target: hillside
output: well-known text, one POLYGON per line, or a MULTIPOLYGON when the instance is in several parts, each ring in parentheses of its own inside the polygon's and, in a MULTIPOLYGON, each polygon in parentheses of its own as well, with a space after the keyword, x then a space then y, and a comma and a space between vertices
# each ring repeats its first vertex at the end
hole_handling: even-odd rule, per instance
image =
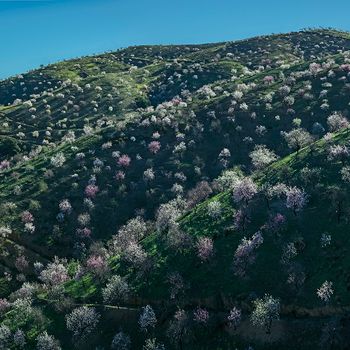
POLYGON ((350 81, 350 37, 348 33, 328 29, 303 31, 207 45, 151 46, 132 47, 113 52, 56 63, 0 82, 0 233, 1 239, 0 278, 0 348, 9 349, 164 349, 213 349, 347 349, 350 303, 348 220, 350 205, 350 138, 349 127, 350 81))

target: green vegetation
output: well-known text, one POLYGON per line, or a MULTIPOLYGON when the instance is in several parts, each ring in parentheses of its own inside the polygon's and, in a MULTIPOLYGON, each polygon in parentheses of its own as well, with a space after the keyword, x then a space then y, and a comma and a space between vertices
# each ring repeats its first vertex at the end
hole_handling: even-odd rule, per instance
POLYGON ((348 219, 350 210, 350 133, 349 129, 350 81, 350 34, 328 29, 281 34, 219 44, 132 47, 114 52, 57 63, 0 82, 0 345, 7 349, 37 349, 42 341, 53 349, 78 349, 116 348, 123 342, 133 349, 163 349, 153 344, 164 343, 166 349, 301 349, 346 349, 349 343, 350 271, 348 219))

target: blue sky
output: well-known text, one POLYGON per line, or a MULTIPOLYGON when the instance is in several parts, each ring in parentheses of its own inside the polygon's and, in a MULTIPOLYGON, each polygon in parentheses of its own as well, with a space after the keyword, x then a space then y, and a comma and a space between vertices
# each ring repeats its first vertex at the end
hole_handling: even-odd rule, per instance
POLYGON ((67 58, 96 53, 132 45, 145 44, 200 43, 239 39, 256 35, 291 31, 307 27, 331 26, 349 31, 350 25, 348 17, 350 9, 350 0, 242 0, 96 0, 40 0, 34 1, 0 0, 0 79, 33 68, 67 58))

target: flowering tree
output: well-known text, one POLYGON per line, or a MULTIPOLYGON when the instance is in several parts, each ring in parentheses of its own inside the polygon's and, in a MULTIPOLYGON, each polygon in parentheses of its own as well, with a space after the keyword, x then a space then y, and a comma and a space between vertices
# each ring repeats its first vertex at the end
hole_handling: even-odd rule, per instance
POLYGON ((327 119, 327 124, 331 132, 335 132, 340 130, 349 126, 349 121, 339 112, 334 112, 334 113, 330 115, 327 119))
POLYGON ((291 259, 295 258, 298 254, 298 252, 294 243, 295 242, 291 242, 287 244, 286 244, 284 248, 283 248, 281 260, 282 263, 287 265, 289 264, 291 259))
POLYGON ((86 264, 87 267, 89 271, 90 271, 99 277, 102 278, 106 275, 109 269, 108 264, 104 256, 94 254, 87 259, 86 264))
POLYGON ((159 232, 162 232, 177 224, 176 222, 177 220, 181 215, 183 211, 183 203, 179 203, 179 201, 177 200, 173 200, 169 202, 161 205, 160 206, 156 215, 156 227, 159 232))
POLYGON ((99 190, 98 186, 97 186, 93 184, 90 184, 86 186, 85 191, 85 195, 89 198, 94 198, 99 190))
POLYGON ((156 338, 149 338, 148 340, 147 338, 143 347, 142 350, 165 350, 165 348, 164 344, 160 343, 158 343, 156 338))
POLYGON ((73 337, 74 341, 78 342, 85 341, 88 336, 93 332, 99 323, 100 315, 96 312, 94 308, 90 308, 86 306, 75 308, 70 314, 66 315, 66 323, 67 329, 73 333, 73 337))
POLYGON ((130 289, 128 283, 121 277, 117 275, 111 277, 108 281, 106 285, 102 290, 103 302, 106 304, 116 303, 118 306, 121 302, 125 302, 128 298, 130 291, 130 289))
POLYGON ((24 224, 31 223, 34 221, 34 218, 32 214, 28 211, 23 211, 21 215, 21 219, 24 224))
POLYGON ((161 145, 159 141, 152 141, 148 144, 148 148, 151 153, 154 154, 158 153, 161 147, 161 145))
POLYGON ((24 255, 20 255, 20 256, 16 258, 15 263, 15 267, 16 267, 18 271, 22 272, 28 268, 29 263, 25 256, 24 255))
POLYGON ((317 296, 323 301, 327 303, 329 302, 334 292, 333 285, 333 283, 328 281, 325 281, 321 286, 321 287, 317 289, 317 296))
POLYGON ((235 330, 238 326, 240 324, 242 315, 241 314, 241 310, 240 310, 234 306, 230 311, 229 316, 228 314, 227 319, 229 326, 235 330))
POLYGON ((311 135, 305 130, 301 128, 296 128, 298 129, 294 129, 289 132, 283 132, 282 135, 287 143, 288 147, 292 149, 295 149, 298 153, 301 148, 306 146, 312 143, 313 139, 311 135))
POLYGON ((85 226, 89 225, 90 221, 91 221, 91 217, 89 213, 85 212, 86 213, 79 214, 78 218, 77 219, 78 223, 82 226, 84 227, 85 226))
POLYGON ((209 320, 209 313, 206 309, 198 307, 193 313, 193 319, 196 323, 201 324, 207 324, 209 320))
POLYGON ((0 301, 0 315, 4 314, 9 309, 11 305, 9 301, 5 298, 1 298, 0 301))
POLYGON ((210 201, 207 206, 207 209, 208 215, 214 219, 218 219, 220 216, 222 211, 222 207, 220 202, 216 200, 212 201, 210 201))
POLYGON ((117 181, 121 181, 125 179, 125 172, 121 171, 117 171, 115 175, 115 178, 117 181))
POLYGON ((240 203, 244 202, 246 204, 257 194, 258 190, 257 185, 254 183, 252 179, 248 178, 243 178, 235 187, 233 191, 233 198, 236 203, 240 203))
POLYGON ((266 294, 262 299, 256 299, 253 303, 254 309, 251 315, 251 320, 254 325, 260 326, 264 327, 267 334, 271 334, 271 328, 273 320, 279 320, 280 304, 279 300, 274 298, 270 295, 266 294))
POLYGON ((155 313, 153 309, 150 305, 145 305, 147 306, 143 307, 142 312, 139 318, 139 325, 142 331, 146 332, 155 327, 157 322, 157 319, 155 313))
POLYGON ((188 206, 191 208, 205 199, 212 193, 212 189, 207 181, 200 181, 193 189, 188 192, 187 198, 188 206))
POLYGON ((18 329, 17 329, 14 334, 13 337, 13 342, 15 346, 16 347, 20 349, 25 349, 25 347, 27 343, 25 334, 22 330, 18 329))
POLYGON ((76 232, 79 237, 84 238, 88 238, 90 237, 92 232, 91 233, 91 229, 87 227, 83 227, 85 228, 77 228, 76 232))
POLYGON ((235 274, 239 276, 244 276, 246 272, 247 267, 252 264, 255 260, 255 251, 263 242, 263 237, 260 231, 259 231, 253 235, 251 239, 243 238, 240 243, 235 252, 234 257, 233 265, 235 274))
POLYGON ((39 335, 37 338, 37 345, 36 349, 39 350, 61 350, 61 347, 59 341, 55 339, 52 335, 49 335, 45 330, 43 333, 39 334, 39 335))
POLYGON ((227 168, 229 164, 229 161, 231 156, 231 152, 226 148, 225 148, 221 150, 219 154, 218 159, 221 165, 225 168, 227 168))
POLYGON ((178 272, 173 272, 168 275, 168 281, 170 285, 170 299, 175 299, 180 297, 181 293, 184 293, 186 287, 187 287, 183 278, 178 272))
POLYGON ((65 266, 62 262, 60 262, 58 258, 55 258, 53 262, 48 264, 45 269, 43 269, 40 273, 39 279, 48 286, 50 286, 54 287, 59 285, 65 282, 69 279, 67 268, 65 266))
POLYGON ((344 167, 345 162, 349 157, 350 156, 350 152, 348 147, 344 145, 333 145, 335 146, 331 146, 329 150, 328 157, 329 160, 341 161, 341 162, 344 167))
POLYGON ((66 160, 66 159, 63 153, 61 152, 60 152, 53 156, 52 156, 50 160, 51 164, 52 165, 57 168, 58 168, 62 167, 66 160))
POLYGON ((5 325, 1 325, 0 328, 0 348, 3 349, 10 349, 11 342, 12 338, 12 334, 10 329, 9 327, 5 325))
POLYGON ((71 213, 72 209, 72 207, 68 199, 66 199, 62 200, 59 204, 59 208, 62 213, 69 215, 71 213))
POLYGON ((216 188, 219 190, 223 191, 228 190, 233 190, 240 181, 242 177, 242 176, 238 171, 234 170, 225 170, 215 181, 214 183, 216 188))
POLYGON ((131 158, 127 155, 123 154, 125 155, 120 156, 118 160, 118 165, 119 165, 125 168, 129 167, 131 162, 131 158))
POLYGON ((276 234, 279 232, 286 222, 286 217, 280 213, 276 213, 275 215, 271 217, 269 221, 268 226, 271 231, 276 234))
POLYGON ((274 77, 270 75, 266 76, 265 76, 263 80, 264 84, 269 85, 273 84, 274 82, 274 77))
POLYGON ((191 249, 193 245, 193 238, 191 235, 180 228, 179 225, 175 225, 171 227, 170 228, 166 236, 166 240, 167 246, 171 249, 176 253, 182 253, 189 249, 191 249))
POLYGON ((155 179, 155 174, 152 168, 149 168, 145 170, 143 174, 143 179, 146 181, 144 182, 149 182, 155 179))
POLYGON ((131 340, 129 336, 122 331, 118 331, 113 338, 111 345, 111 348, 115 350, 129 350, 131 345, 131 340))
POLYGON ((308 201, 308 196, 305 192, 305 191, 296 187, 291 187, 287 189, 286 194, 286 207, 292 209, 294 214, 295 215, 304 208, 308 201))
POLYGON ((146 263, 147 259, 147 254, 144 248, 138 243, 134 241, 130 241, 126 246, 124 252, 122 252, 122 255, 123 259, 134 267, 140 269, 146 263))
POLYGON ((247 211, 242 209, 238 209, 234 214, 233 219, 233 226, 235 229, 245 231, 247 225, 250 221, 250 216, 249 216, 247 211))
POLYGON ((257 169, 262 169, 273 162, 277 160, 278 158, 275 153, 267 148, 266 146, 262 145, 256 145, 254 149, 249 155, 252 161, 253 166, 257 169))
POLYGON ((130 219, 127 224, 121 227, 118 232, 113 238, 113 249, 114 251, 123 255, 126 255, 126 249, 129 249, 130 253, 133 247, 127 247, 131 245, 129 244, 138 245, 139 240, 143 238, 146 233, 147 229, 146 223, 144 221, 141 217, 135 217, 137 218, 130 219))
POLYGON ((213 240, 211 238, 207 237, 200 237, 198 240, 196 245, 197 249, 197 254, 200 259, 205 262, 206 261, 208 261, 214 254, 213 240))

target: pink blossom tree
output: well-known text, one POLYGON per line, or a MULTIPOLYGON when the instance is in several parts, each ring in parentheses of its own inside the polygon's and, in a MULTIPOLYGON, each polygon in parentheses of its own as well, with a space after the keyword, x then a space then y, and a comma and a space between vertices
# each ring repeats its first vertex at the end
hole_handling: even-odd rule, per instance
POLYGON ((154 154, 158 153, 161 147, 161 145, 159 141, 152 141, 148 144, 148 148, 151 153, 154 154))
POLYGON ((193 319, 196 323, 201 324, 207 324, 209 320, 209 312, 204 308, 202 308, 198 307, 193 313, 193 319))
POLYGON ((86 196, 89 198, 95 198, 96 194, 100 191, 99 190, 98 186, 93 184, 90 184, 86 186, 85 191, 84 191, 86 196))
POLYGON ((257 185, 254 183, 252 179, 248 178, 243 178, 242 180, 237 183, 233 191, 233 198, 236 203, 242 203, 248 204, 249 201, 257 194, 258 190, 257 185))
POLYGON ((235 274, 242 277, 246 274, 246 270, 248 266, 252 264, 255 260, 255 252, 258 247, 264 242, 263 237, 260 230, 249 239, 245 237, 242 239, 235 252, 234 257, 233 265, 235 274))
POLYGON ((117 162, 118 162, 118 166, 119 165, 124 168, 125 168, 129 167, 131 162, 131 158, 127 155, 125 154, 121 156, 120 156, 117 162))
POLYGON ((211 238, 207 237, 200 237, 197 242, 196 245, 197 250, 197 254, 201 261, 205 262, 210 260, 214 254, 213 240, 211 238))
POLYGON ((301 211, 307 203, 308 201, 308 196, 305 192, 305 191, 296 187, 291 187, 287 189, 286 194, 286 207, 292 209, 295 216, 296 214, 297 216, 297 212, 301 211))

